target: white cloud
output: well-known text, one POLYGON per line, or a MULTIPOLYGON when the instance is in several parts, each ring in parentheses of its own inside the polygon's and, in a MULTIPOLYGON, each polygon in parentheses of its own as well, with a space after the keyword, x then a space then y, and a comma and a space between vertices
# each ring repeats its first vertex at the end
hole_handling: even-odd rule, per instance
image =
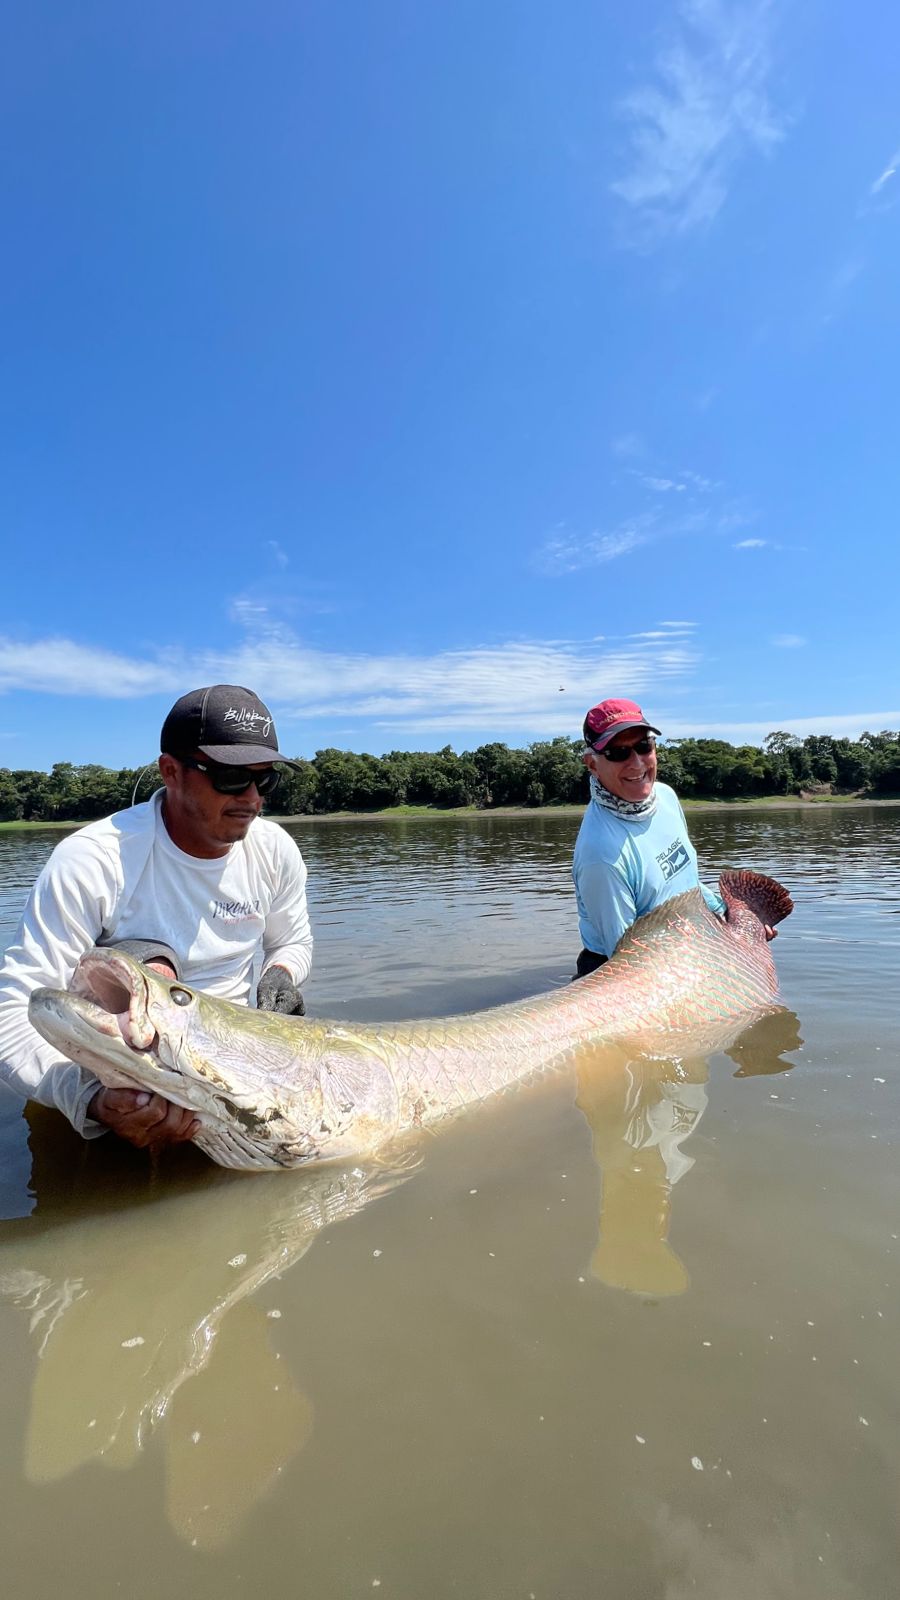
POLYGON ((564 575, 609 562, 629 553, 655 536, 655 518, 646 515, 623 524, 609 533, 592 532, 584 536, 555 534, 535 554, 534 563, 539 571, 552 576, 564 575))
POLYGON ((857 739, 863 731, 879 731, 883 728, 900 728, 900 709, 879 711, 802 714, 774 713, 764 721, 705 721, 701 717, 687 719, 682 715, 670 718, 664 712, 658 714, 667 737, 719 737, 735 742, 760 743, 771 732, 781 730, 788 731, 802 738, 810 734, 826 734, 857 739))
POLYGON ((723 486, 689 469, 678 472, 674 476, 641 472, 629 467, 628 472, 646 488, 655 493, 684 493, 690 491, 701 494, 707 494, 723 486))
POLYGON ((347 741, 361 747, 366 741, 359 728, 371 728, 370 748, 383 748, 396 737, 401 745, 422 734, 482 740, 492 737, 577 735, 582 709, 606 694, 638 698, 667 736, 723 737, 738 742, 759 742, 774 729, 857 738, 862 731, 900 727, 900 708, 848 713, 771 711, 764 721, 709 721, 685 708, 698 702, 701 656, 690 622, 670 620, 628 638, 510 642, 425 656, 352 654, 312 650, 286 631, 218 652, 164 651, 150 658, 129 657, 65 639, 52 639, 24 644, 0 638, 0 688, 85 697, 98 702, 164 695, 173 699, 191 685, 219 681, 251 683, 275 709, 285 749, 297 748, 289 731, 293 723, 319 723, 330 738, 335 724, 348 727, 347 741))
POLYGON ((785 633, 773 637, 770 642, 774 646, 780 648, 791 649, 803 647, 807 644, 807 640, 803 637, 795 634, 785 633))
POLYGON ((645 447, 643 439, 637 433, 632 432, 621 435, 611 441, 610 447, 613 453, 623 457, 638 456, 644 453, 645 447))
POLYGON ((631 696, 680 686, 694 677, 700 654, 684 631, 660 629, 656 635, 611 641, 519 641, 423 656, 353 654, 312 650, 286 631, 248 640, 230 650, 170 653, 142 661, 58 638, 26 644, 0 639, 0 688, 111 700, 163 694, 177 696, 189 685, 220 681, 252 684, 274 708, 281 726, 294 720, 365 723, 384 728, 430 729, 435 727, 557 733, 582 705, 592 705, 602 693, 631 696), (566 689, 565 714, 560 707, 559 687, 566 689))
POLYGON ((726 199, 735 169, 749 152, 771 153, 784 135, 787 121, 770 106, 767 85, 770 73, 767 0, 727 6, 718 0, 685 0, 679 7, 679 25, 672 40, 655 56, 650 80, 622 99, 619 109, 629 128, 630 160, 626 173, 611 185, 613 191, 631 210, 636 230, 627 242, 646 246, 713 220, 726 199))
MULTIPOLYGON (((684 508, 677 514, 667 516, 656 506, 624 521, 608 532, 593 531, 587 534, 562 533, 563 524, 533 553, 532 563, 536 570, 548 576, 564 576, 604 564, 630 554, 642 546, 672 538, 722 535, 752 520, 746 513, 729 504, 699 504, 692 494, 679 504, 684 508)), ((703 483, 714 489, 720 487, 704 479, 703 483)))
POLYGON ((851 290, 866 269, 866 260, 857 253, 843 261, 833 270, 824 286, 818 308, 819 321, 823 324, 830 324, 852 303, 851 290))
POLYGON ((269 607, 263 600, 259 600, 250 595, 240 595, 234 597, 228 605, 228 617, 239 625, 248 629, 254 626, 269 626, 269 607))
POLYGON ((835 270, 827 287, 826 293, 830 298, 835 299, 845 294, 865 269, 866 262, 858 255, 854 255, 841 263, 835 270))
POLYGON ((645 486, 656 492, 666 493, 671 492, 685 492, 687 486, 674 480, 650 476, 646 476, 642 480, 645 486))
POLYGON ((274 541, 267 541, 273 552, 273 560, 280 570, 277 575, 259 578, 229 600, 227 610, 230 619, 244 626, 264 627, 271 631, 281 626, 279 619, 297 618, 302 615, 331 615, 340 608, 334 596, 334 585, 298 577, 291 578, 287 573, 289 558, 274 541))
POLYGON ((689 634, 693 628, 693 624, 667 623, 661 623, 659 629, 637 632, 628 636, 633 639, 655 640, 666 638, 670 639, 676 636, 683 636, 689 634))
POLYGON ((880 195, 884 189, 895 177, 900 166, 900 148, 898 148, 891 157, 883 171, 870 187, 869 193, 872 198, 880 195))
POLYGON ((770 542, 760 538, 750 538, 738 542, 734 544, 733 548, 738 550, 745 549, 758 549, 766 547, 770 542))
POLYGON ((692 487, 699 492, 705 494, 721 488, 722 484, 690 470, 685 468, 680 475, 688 487, 692 487))
POLYGON ((13 689, 69 695, 96 696, 103 699, 126 699, 159 692, 184 692, 178 687, 185 682, 180 659, 163 655, 154 660, 140 661, 95 647, 56 637, 27 644, 0 637, 0 692, 13 689))
POLYGON ((266 542, 266 547, 270 552, 275 563, 280 569, 284 569, 288 567, 289 563, 289 558, 285 550, 277 540, 271 539, 266 542))

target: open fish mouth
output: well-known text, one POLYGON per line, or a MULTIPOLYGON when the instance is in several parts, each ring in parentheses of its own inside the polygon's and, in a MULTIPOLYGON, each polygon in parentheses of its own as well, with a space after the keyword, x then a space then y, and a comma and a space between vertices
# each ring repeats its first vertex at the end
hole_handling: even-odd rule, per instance
POLYGON ((119 1037, 130 1050, 141 1052, 153 1051, 159 1042, 159 1034, 149 1015, 147 981, 142 971, 132 963, 119 958, 112 952, 97 953, 91 951, 81 958, 72 979, 69 993, 84 1002, 78 1009, 84 1023, 110 1038, 119 1037))
POLYGON ((105 1085, 169 1093, 169 1086, 183 1077, 170 1042, 161 1038, 150 1012, 150 985, 154 977, 132 961, 109 950, 94 950, 82 956, 67 992, 41 987, 30 996, 29 1014, 39 1033, 70 1059, 97 1074, 105 1085))
MULTIPOLYGON (((196 1010, 205 997, 108 948, 97 948, 82 956, 67 992, 43 987, 30 995, 29 1018, 37 1031, 66 1057, 95 1075, 105 1087, 153 1092, 198 1116, 201 1126, 193 1141, 221 1165, 249 1170, 298 1165, 314 1148, 304 1129, 286 1118, 283 1096, 264 1071, 255 1076, 231 1060, 240 1037, 235 1032, 249 1020, 246 1008, 213 1002, 213 1011, 231 1024, 208 1037, 196 1010)), ((260 1021, 275 1033, 287 1019, 266 1015, 260 1021)))

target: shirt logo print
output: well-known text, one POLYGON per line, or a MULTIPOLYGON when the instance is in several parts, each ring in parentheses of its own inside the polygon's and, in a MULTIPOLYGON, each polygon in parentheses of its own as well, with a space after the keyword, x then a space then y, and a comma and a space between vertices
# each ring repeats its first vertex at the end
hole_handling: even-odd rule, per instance
POLYGON ((232 923, 256 919, 261 916, 261 906, 260 899, 252 901, 228 901, 216 900, 212 902, 212 914, 214 919, 232 923))
POLYGON ((683 841, 675 840, 666 850, 659 854, 656 858, 665 880, 669 881, 681 870, 690 863, 687 848, 683 841))

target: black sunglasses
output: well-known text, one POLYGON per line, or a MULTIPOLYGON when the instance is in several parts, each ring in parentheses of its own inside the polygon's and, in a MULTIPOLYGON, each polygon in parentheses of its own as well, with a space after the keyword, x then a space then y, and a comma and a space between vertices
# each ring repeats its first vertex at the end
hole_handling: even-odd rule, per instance
POLYGON ((642 755, 650 754, 656 747, 655 739, 651 736, 645 736, 631 744, 623 745, 609 745, 596 752, 614 763, 622 763, 628 760, 632 752, 642 755))
POLYGON ((261 797, 271 794, 279 783, 281 775, 280 770, 272 767, 257 771, 247 766, 230 765, 209 761, 203 762, 191 757, 179 757, 181 764, 204 774, 218 794, 237 795, 247 790, 251 785, 255 785, 261 797))

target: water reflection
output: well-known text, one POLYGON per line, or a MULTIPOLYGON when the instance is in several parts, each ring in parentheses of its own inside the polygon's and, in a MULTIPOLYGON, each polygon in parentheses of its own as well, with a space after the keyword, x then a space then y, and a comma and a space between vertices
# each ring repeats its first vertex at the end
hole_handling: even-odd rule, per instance
MULTIPOLYGON (((610 1287, 659 1298, 682 1294, 689 1285, 688 1269, 669 1241, 673 1188, 694 1167, 694 1158, 682 1148, 708 1109, 708 1059, 673 1060, 636 1057, 604 1048, 578 1059, 576 1102, 591 1128, 593 1155, 602 1177, 598 1242, 590 1262, 591 1276, 610 1287)), ((784 1057, 802 1046, 798 1017, 784 1007, 752 1022, 724 1051, 737 1065, 736 1078, 786 1072, 794 1065, 784 1057)))
POLYGON ((411 1170, 388 1170, 375 1164, 310 1173, 238 1176, 211 1171, 188 1151, 158 1172, 116 1146, 69 1165, 59 1161, 69 1140, 48 1120, 35 1141, 41 1158, 50 1157, 34 1223, 3 1230, 7 1241, 0 1252, 0 1294, 27 1315, 36 1360, 24 1452, 24 1476, 34 1485, 54 1483, 90 1463, 129 1469, 163 1422, 167 1513, 173 1529, 193 1545, 210 1549, 227 1541, 285 1466, 304 1447, 312 1428, 312 1405, 275 1347, 281 1322, 251 1297, 301 1259, 321 1230, 356 1213, 409 1177, 411 1170))

